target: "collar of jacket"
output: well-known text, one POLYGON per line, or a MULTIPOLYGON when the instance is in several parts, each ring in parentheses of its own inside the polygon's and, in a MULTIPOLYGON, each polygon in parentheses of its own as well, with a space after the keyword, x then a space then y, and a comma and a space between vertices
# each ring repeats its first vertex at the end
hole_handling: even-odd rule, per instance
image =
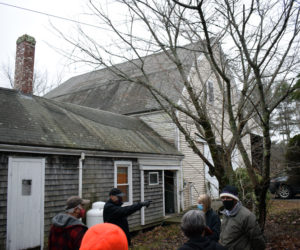
POLYGON ((232 217, 236 215, 240 209, 242 205, 240 201, 238 201, 234 208, 230 211, 225 209, 223 213, 227 216, 230 217, 232 217))

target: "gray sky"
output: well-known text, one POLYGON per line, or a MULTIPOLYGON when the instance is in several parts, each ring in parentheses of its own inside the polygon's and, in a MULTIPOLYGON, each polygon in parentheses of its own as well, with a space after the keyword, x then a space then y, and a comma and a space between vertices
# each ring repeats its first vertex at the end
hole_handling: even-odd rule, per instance
MULTIPOLYGON (((71 28, 77 25, 75 23, 44 15, 9 6, 7 4, 16 6, 61 17, 83 22, 88 22, 86 15, 83 15, 87 1, 83 0, 0 0, 0 28, 1 32, 0 47, 0 65, 9 63, 14 67, 14 62, 17 38, 25 34, 32 36, 36 39, 35 60, 35 69, 42 72, 48 71, 48 81, 55 83, 58 74, 63 82, 70 77, 84 72, 84 70, 76 68, 76 65, 69 65, 68 60, 54 50, 49 44, 55 47, 62 49, 66 44, 60 39, 56 35, 51 27, 50 22, 64 32, 71 32, 71 28)), ((10 87, 9 83, 0 74, 0 87, 10 87)))

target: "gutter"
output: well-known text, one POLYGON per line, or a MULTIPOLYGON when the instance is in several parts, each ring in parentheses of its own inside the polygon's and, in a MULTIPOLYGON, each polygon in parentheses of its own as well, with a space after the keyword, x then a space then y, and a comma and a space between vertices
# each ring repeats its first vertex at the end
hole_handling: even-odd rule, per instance
MULTIPOLYGON (((4 144, 0 143, 0 152, 9 152, 22 153, 43 154, 47 154, 52 155, 50 154, 63 155, 81 155, 83 149, 73 149, 54 147, 29 146, 24 145, 4 144)), ((151 153, 129 152, 114 151, 94 150, 89 150, 84 149, 85 155, 93 157, 111 157, 128 158, 151 159, 176 159, 180 160, 185 157, 181 154, 163 154, 151 153)))

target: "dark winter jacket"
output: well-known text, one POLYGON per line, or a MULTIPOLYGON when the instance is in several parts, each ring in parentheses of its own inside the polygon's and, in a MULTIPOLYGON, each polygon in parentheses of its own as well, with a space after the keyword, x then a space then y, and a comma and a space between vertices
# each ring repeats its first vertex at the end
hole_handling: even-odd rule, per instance
POLYGON ((110 199, 109 199, 104 206, 103 215, 104 222, 106 222, 114 224, 122 228, 125 233, 127 237, 128 243, 130 246, 131 242, 127 217, 128 216, 132 214, 142 208, 142 204, 140 202, 132 205, 123 207, 121 205, 123 204, 116 204, 110 199))
POLYGON ((235 214, 229 216, 229 215, 224 214, 221 226, 220 243, 225 246, 230 250, 260 250, 265 249, 265 243, 263 235, 259 226, 256 220, 255 215, 246 208, 241 205, 235 214))
POLYGON ((200 237, 191 238, 182 246, 177 250, 205 250, 224 250, 228 249, 224 247, 218 243, 206 237, 198 236, 200 237))
POLYGON ((209 238, 217 242, 219 241, 220 232, 221 228, 221 222, 219 216, 211 209, 210 209, 205 213, 206 221, 206 225, 211 229, 213 233, 212 234, 207 236, 209 238))
POLYGON ((78 250, 80 247, 81 241, 84 235, 88 228, 78 219, 66 213, 62 213, 55 216, 52 220, 52 224, 49 235, 48 248, 50 250, 78 250))

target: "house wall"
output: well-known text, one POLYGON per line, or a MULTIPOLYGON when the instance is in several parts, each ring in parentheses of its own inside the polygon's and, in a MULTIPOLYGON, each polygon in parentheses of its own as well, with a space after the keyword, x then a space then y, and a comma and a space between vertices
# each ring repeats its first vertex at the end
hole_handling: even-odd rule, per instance
POLYGON ((51 219, 60 212, 64 211, 66 201, 70 196, 78 194, 78 157, 74 156, 60 156, 50 155, 45 157, 45 195, 44 202, 45 200, 44 215, 44 246, 47 247, 47 240, 49 233, 51 223, 51 219))
MULTIPOLYGON (((170 119, 168 115, 163 112, 156 112, 154 113, 150 113, 144 114, 137 116, 141 119, 161 135, 161 136, 177 146, 179 151, 184 154, 184 158, 182 163, 183 175, 183 179, 184 209, 190 206, 196 204, 198 196, 203 193, 205 193, 205 179, 204 164, 202 160, 194 153, 188 145, 183 135, 183 134, 178 135, 177 129, 174 123, 170 119)), ((190 127, 191 133, 195 132, 195 128, 194 128, 187 123, 185 125, 190 127)), ((204 148, 202 144, 199 144, 200 151, 203 152, 204 148)))
MULTIPOLYGON (((64 157, 48 156, 46 159, 46 169, 45 208, 45 234, 48 236, 52 217, 63 210, 66 201, 69 196, 78 194, 78 165, 79 157, 64 157)), ((125 160, 120 158, 112 159, 113 158, 86 157, 83 164, 83 176, 82 197, 91 200, 91 204, 97 201, 106 201, 110 190, 114 185, 114 160, 125 160)), ((133 202, 137 202, 140 201, 140 172, 136 159, 131 159, 132 163, 133 202)), ((141 219, 140 211, 139 211, 128 217, 130 228, 140 225, 141 219)), ((130 159, 126 159, 127 162, 130 159)))
POLYGON ((164 112, 160 111, 162 112, 154 112, 137 115, 135 116, 138 117, 142 120, 155 131, 165 139, 171 143, 177 145, 177 136, 175 128, 176 128, 175 124, 171 121, 170 117, 164 112))
POLYGON ((144 171, 144 200, 152 200, 152 201, 151 205, 147 208, 145 210, 145 224, 149 223, 149 224, 155 221, 160 220, 163 218, 163 205, 162 207, 163 201, 163 188, 162 183, 163 185, 162 178, 162 171, 158 171, 154 170, 156 171, 144 171), (158 172, 159 176, 159 184, 157 185, 149 185, 149 172, 158 172))
MULTIPOLYGON (((182 141, 182 146, 181 150, 186 156, 183 161, 183 165, 184 173, 183 171, 184 183, 185 183, 184 188, 184 192, 185 196, 184 203, 185 208, 197 204, 197 200, 200 194, 205 193, 205 179, 204 164, 202 160, 192 151, 190 147, 183 145, 188 143, 186 141, 182 141)), ((203 146, 201 143, 198 147, 202 153, 203 151, 203 146)))
MULTIPOLYGON (((193 205, 197 205, 197 200, 200 194, 206 193, 205 186, 205 174, 204 163, 199 156, 195 154, 186 141, 184 135, 180 132, 180 150, 185 156, 182 163, 183 173, 184 187, 183 185, 184 191, 184 207, 187 208, 193 205)), ((186 123, 187 129, 190 133, 191 137, 196 139, 194 135, 196 131, 195 127, 190 124, 191 123, 186 123)), ((197 143, 198 149, 202 152, 204 152, 204 146, 201 142, 197 143)), ((181 113, 180 116, 182 119, 181 113)))
POLYGON ((5 249, 6 245, 6 230, 7 222, 6 218, 7 212, 7 189, 8 181, 7 183, 8 177, 8 156, 0 152, 0 249, 5 249))
MULTIPOLYGON (((78 166, 80 156, 44 155, 14 154, 14 156, 27 157, 45 157, 45 189, 44 228, 44 245, 47 249, 48 237, 51 223, 51 219, 57 214, 64 211, 65 203, 68 198, 73 195, 78 195, 78 166)), ((114 186, 114 161, 126 160, 132 162, 133 203, 141 200, 140 187, 140 171, 137 159, 131 159, 96 157, 86 157, 83 164, 83 181, 82 196, 86 199, 90 199, 92 203, 96 201, 107 201, 109 190, 114 186)), ((11 153, 0 153, 0 244, 0 249, 5 249, 6 244, 7 198, 8 159, 11 153)), ((162 192, 162 171, 159 171, 159 178, 160 184, 157 186, 148 186, 148 174, 145 170, 145 199, 151 199, 153 202, 149 208, 145 209, 146 215, 146 223, 155 221, 161 219, 163 215, 162 192)), ((141 211, 139 211, 128 217, 129 224, 131 229, 140 226, 141 222, 141 211)))

